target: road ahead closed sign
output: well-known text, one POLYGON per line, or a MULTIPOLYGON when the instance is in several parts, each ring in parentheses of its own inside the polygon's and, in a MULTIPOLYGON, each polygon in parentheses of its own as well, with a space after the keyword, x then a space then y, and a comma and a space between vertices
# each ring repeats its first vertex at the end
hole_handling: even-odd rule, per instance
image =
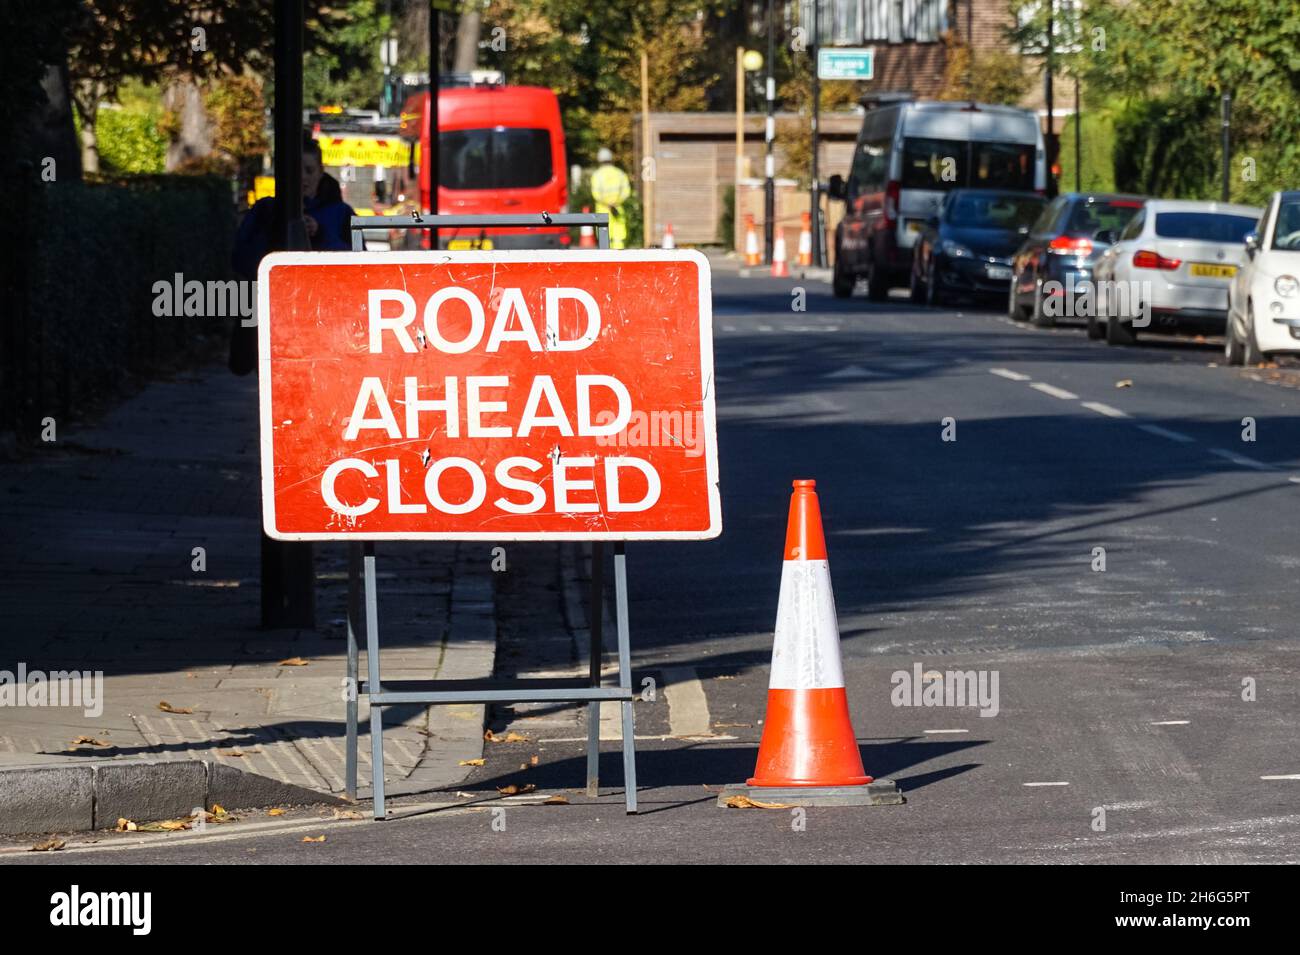
POLYGON ((264 258, 259 275, 259 377, 264 525, 269 536, 282 539, 704 539, 720 534, 708 261, 693 251, 518 252, 485 253, 277 253, 264 258))

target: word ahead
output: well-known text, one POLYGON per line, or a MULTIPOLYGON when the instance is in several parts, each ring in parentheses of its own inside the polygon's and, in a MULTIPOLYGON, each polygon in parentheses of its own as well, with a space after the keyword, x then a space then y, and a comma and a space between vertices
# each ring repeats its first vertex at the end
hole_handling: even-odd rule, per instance
POLYGON ((713 380, 709 266, 695 251, 528 252, 452 253, 277 253, 264 258, 259 275, 259 376, 264 525, 278 539, 704 539, 720 534, 713 380))

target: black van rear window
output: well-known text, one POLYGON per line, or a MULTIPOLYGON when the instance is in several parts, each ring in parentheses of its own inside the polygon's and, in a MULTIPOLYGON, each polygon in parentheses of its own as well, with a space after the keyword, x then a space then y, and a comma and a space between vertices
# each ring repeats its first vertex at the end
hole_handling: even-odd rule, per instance
POLYGON ((471 190, 538 187, 550 181, 553 175, 550 134, 546 129, 497 127, 476 129, 441 131, 439 138, 439 163, 440 185, 448 189, 471 190))
POLYGON ((981 142, 910 137, 904 139, 901 187, 944 191, 965 187, 1034 190, 1035 146, 1014 143, 981 142))

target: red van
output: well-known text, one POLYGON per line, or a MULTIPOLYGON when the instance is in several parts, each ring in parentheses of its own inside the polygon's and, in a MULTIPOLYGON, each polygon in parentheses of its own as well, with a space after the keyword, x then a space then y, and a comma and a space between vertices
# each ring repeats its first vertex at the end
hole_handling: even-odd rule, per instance
MULTIPOLYGON (((567 210, 566 152, 558 99, 549 88, 482 84, 439 89, 439 182, 437 211, 443 214, 559 213, 567 210)), ((557 248, 569 245, 569 231, 564 227, 501 229, 440 229, 439 246, 448 249, 557 248)), ((418 141, 418 151, 413 151, 413 165, 418 166, 419 204, 424 213, 433 211, 428 161, 430 138, 430 94, 426 91, 408 98, 402 112, 402 136, 414 145, 418 141)))

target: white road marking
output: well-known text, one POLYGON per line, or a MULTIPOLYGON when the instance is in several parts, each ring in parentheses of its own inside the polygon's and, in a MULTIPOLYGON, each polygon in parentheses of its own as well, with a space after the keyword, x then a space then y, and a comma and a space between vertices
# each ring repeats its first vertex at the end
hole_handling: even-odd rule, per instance
POLYGON ((1187 720, 1170 720, 1166 721, 1156 721, 1149 723, 1149 725, 1158 726, 1189 725, 1191 721, 1187 720))
POLYGON ((1241 466, 1264 471, 1271 471, 1275 468, 1271 465, 1226 449, 1210 448, 1210 453, 1230 461, 1241 466))
POLYGON ((1280 775, 1264 775, 1260 777, 1261 780, 1270 781, 1283 781, 1300 780, 1300 773, 1296 774, 1280 775))
POLYGON ((934 735, 943 734, 961 734, 968 733, 969 729, 928 729, 923 732, 925 733, 934 735))
POLYGON ((1126 412, 1103 403, 1090 401, 1081 403, 1083 407, 1109 417, 1116 418, 1128 418, 1129 416, 1126 412))
POLYGON ((1169 430, 1153 424, 1138 424, 1138 428, 1148 433, 1181 443, 1194 443, 1194 438, 1181 433, 1169 430))
POLYGON ((1029 782, 1023 783, 1023 786, 1028 787, 1048 787, 1069 786, 1069 781, 1060 781, 1058 782, 1029 782))
MULTIPOLYGON (((735 741, 739 737, 728 734, 709 734, 700 736, 678 737, 663 734, 655 735, 642 735, 638 734, 634 736, 634 741, 648 741, 663 742, 671 740, 678 741, 715 742, 735 741)), ((587 743, 587 739, 584 735, 580 737, 539 737, 535 740, 539 745, 558 744, 587 743)), ((610 738, 621 740, 621 734, 610 738)), ((602 740, 607 739, 602 735, 602 740)))
POLYGON ((1076 400, 1078 396, 1070 392, 1045 383, 1036 382, 1030 385, 1031 388, 1054 397, 1064 400, 1076 400))
POLYGON ((1014 381, 1029 381, 1032 377, 1004 368, 994 368, 989 369, 991 374, 1014 381))
POLYGON ((669 710, 669 735, 675 737, 708 735, 712 728, 706 694, 694 668, 678 668, 666 668, 662 671, 665 684, 663 691, 669 710))

